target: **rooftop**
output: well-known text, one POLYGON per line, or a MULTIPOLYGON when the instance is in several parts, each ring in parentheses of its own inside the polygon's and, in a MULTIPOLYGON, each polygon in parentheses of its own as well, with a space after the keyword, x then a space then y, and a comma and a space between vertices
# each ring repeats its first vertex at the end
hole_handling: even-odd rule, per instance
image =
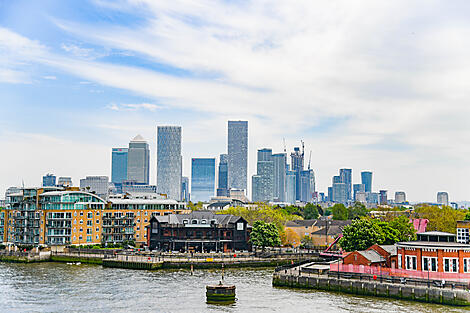
POLYGON ((364 251, 356 251, 360 254, 373 263, 381 262, 385 262, 386 260, 378 253, 374 250, 366 250, 364 251))

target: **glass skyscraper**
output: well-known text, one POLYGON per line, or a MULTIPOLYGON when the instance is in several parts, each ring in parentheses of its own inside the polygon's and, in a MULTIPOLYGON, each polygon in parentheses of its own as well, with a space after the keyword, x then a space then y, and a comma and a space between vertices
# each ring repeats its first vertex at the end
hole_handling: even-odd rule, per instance
POLYGON ((296 172, 290 170, 286 172, 286 202, 289 203, 294 204, 296 201, 296 184, 297 186, 296 179, 296 172))
POLYGON ((201 201, 206 202, 210 200, 210 198, 214 196, 215 182, 215 158, 192 158, 191 177, 191 197, 193 202, 197 202, 201 201))
POLYGON ((228 189, 240 189, 247 190, 247 170, 248 148, 248 121, 228 121, 228 189))
POLYGON ((181 148, 181 142, 182 130, 180 126, 157 126, 157 192, 168 195, 168 198, 176 200, 181 200, 182 161, 181 148))
POLYGON ((127 180, 145 184, 149 184, 149 160, 150 156, 149 145, 141 135, 137 135, 129 144, 127 159, 127 180))
POLYGON ((112 183, 121 183, 125 180, 127 180, 127 174, 128 152, 128 148, 112 148, 112 168, 111 179, 112 183))
POLYGON ((42 177, 42 184, 44 187, 51 186, 56 186, 56 176, 52 174, 46 174, 46 175, 42 177))
POLYGON ((286 182, 286 167, 287 157, 286 153, 280 153, 276 154, 273 154, 272 157, 274 165, 274 169, 273 194, 274 200, 280 202, 284 202, 286 198, 286 190, 285 186, 286 182))
POLYGON ((189 185, 189 181, 188 177, 184 177, 183 175, 182 180, 181 191, 181 195, 182 201, 187 202, 191 201, 190 200, 189 185))
POLYGON ((303 171, 304 167, 304 153, 303 148, 301 152, 299 147, 294 147, 294 152, 291 153, 291 170, 295 172, 296 176, 296 200, 301 200, 301 188, 300 184, 301 180, 301 171, 303 171))
POLYGON ((272 149, 259 149, 258 152, 257 170, 257 174, 252 176, 252 200, 255 202, 268 202, 273 200, 274 198, 273 194, 274 188, 273 182, 274 178, 274 163, 272 159, 272 149))
POLYGON ((218 169, 218 181, 217 196, 227 196, 229 195, 228 190, 228 155, 226 154, 220 154, 219 164, 218 169))
POLYGON ((352 198, 352 194, 351 190, 352 184, 352 169, 348 169, 345 168, 341 169, 340 170, 340 178, 342 183, 346 184, 346 192, 347 200, 351 200, 352 198))
POLYGON ((364 183, 365 188, 365 192, 372 192, 372 172, 367 171, 363 171, 362 173, 361 171, 361 181, 363 185, 364 183))

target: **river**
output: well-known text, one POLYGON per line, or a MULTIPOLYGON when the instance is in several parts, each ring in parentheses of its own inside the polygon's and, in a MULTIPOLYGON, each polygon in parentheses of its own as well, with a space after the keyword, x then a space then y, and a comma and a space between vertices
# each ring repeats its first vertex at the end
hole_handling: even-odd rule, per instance
POLYGON ((205 303, 205 284, 218 282, 221 271, 211 270, 195 270, 193 277, 188 270, 178 270, 144 271, 106 268, 94 265, 69 265, 61 263, 48 263, 16 264, 0 263, 0 312, 287 312, 291 313, 308 312, 436 312, 464 312, 464 309, 445 306, 376 298, 372 297, 361 297, 329 292, 299 290, 283 288, 275 288, 271 286, 272 269, 226 269, 226 281, 236 285, 238 301, 232 305, 210 305, 205 303))

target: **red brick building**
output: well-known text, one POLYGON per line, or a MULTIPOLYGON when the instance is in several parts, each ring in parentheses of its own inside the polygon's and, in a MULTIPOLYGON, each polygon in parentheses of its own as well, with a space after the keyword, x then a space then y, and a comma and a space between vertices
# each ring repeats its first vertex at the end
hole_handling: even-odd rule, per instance
POLYGON ((355 251, 348 254, 343 260, 343 264, 348 265, 348 264, 381 267, 390 267, 392 263, 395 264, 397 255, 396 251, 396 247, 393 245, 379 245, 375 244, 366 250, 360 251, 355 251))
POLYGON ((419 233, 416 241, 400 242, 396 244, 397 250, 397 268, 414 271, 450 273, 470 273, 470 245, 462 243, 455 242, 456 236, 453 234, 433 231, 431 232, 419 233))

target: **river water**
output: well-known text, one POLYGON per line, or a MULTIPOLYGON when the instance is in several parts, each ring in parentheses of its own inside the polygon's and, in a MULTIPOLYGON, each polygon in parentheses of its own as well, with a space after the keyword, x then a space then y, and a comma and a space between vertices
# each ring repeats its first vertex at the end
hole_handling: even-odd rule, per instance
POLYGON ((176 270, 146 271, 104 268, 96 265, 70 265, 57 263, 14 264, 0 263, 0 312, 288 312, 292 313, 305 312, 464 312, 464 309, 445 306, 393 300, 354 296, 337 293, 298 290, 285 288, 275 288, 271 286, 272 269, 226 269, 226 281, 236 285, 238 301, 232 305, 210 305, 205 303, 205 284, 218 282, 220 275, 219 270, 195 270, 193 277, 188 270, 176 270))

